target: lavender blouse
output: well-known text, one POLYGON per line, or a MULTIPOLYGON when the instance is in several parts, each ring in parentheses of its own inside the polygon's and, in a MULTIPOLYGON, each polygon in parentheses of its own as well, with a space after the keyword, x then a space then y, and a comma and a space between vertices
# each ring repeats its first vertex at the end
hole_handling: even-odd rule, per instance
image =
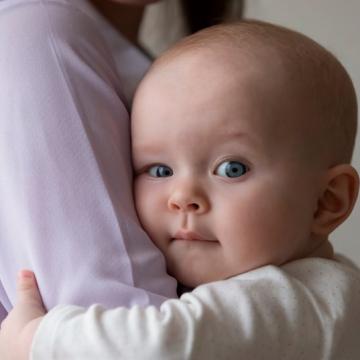
POLYGON ((61 302, 87 306, 96 302, 106 307, 159 304, 168 297, 175 297, 176 281, 167 275, 163 256, 140 227, 133 205, 129 139, 129 117, 125 104, 148 65, 148 61, 113 30, 85 0, 0 0, 0 321, 11 308, 15 298, 15 278, 19 269, 28 268, 35 271, 45 305, 49 309, 61 302))

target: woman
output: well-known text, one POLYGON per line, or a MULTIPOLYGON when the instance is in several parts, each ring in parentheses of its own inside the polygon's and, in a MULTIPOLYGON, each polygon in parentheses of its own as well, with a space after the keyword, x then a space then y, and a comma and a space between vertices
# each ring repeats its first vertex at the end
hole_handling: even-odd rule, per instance
MULTIPOLYGON (((108 307, 122 305, 158 305, 166 298, 176 296, 176 281, 167 275, 163 258, 139 225, 132 202, 127 101, 148 65, 148 61, 104 20, 86 0, 7 0, 0 3, 0 196, 0 320, 5 317, 15 300, 14 278, 21 267, 35 270, 46 308, 50 308, 59 303, 72 303, 85 306, 96 302, 108 307)), ((122 3, 145 4, 150 0, 127 0, 122 3)))

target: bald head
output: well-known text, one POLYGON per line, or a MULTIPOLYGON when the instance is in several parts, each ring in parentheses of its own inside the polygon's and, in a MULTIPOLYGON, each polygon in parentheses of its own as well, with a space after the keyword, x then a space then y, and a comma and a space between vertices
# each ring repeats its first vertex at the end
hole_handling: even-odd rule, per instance
MULTIPOLYGON (((321 161, 325 160, 329 166, 341 163, 350 163, 353 151, 357 125, 357 107, 356 96, 351 79, 342 65, 331 53, 314 41, 303 35, 282 27, 258 21, 246 21, 238 23, 221 25, 206 29, 184 39, 160 57, 154 64, 148 75, 180 57, 190 53, 203 52, 218 54, 222 53, 236 65, 238 60, 238 71, 244 71, 242 59, 246 58, 248 62, 262 68, 275 78, 283 77, 283 86, 287 88, 288 100, 293 102, 297 107, 297 113, 301 110, 303 114, 302 118, 296 118, 297 124, 291 124, 298 134, 303 133, 307 140, 303 143, 310 155, 316 153, 321 161)), ((287 121, 296 121, 291 118, 287 121)))

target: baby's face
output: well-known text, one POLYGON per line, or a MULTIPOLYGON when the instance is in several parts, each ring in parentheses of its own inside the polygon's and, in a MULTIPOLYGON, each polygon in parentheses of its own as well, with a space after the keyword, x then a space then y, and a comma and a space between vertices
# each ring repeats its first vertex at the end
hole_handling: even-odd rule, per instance
POLYGON ((310 240, 310 230, 317 201, 315 172, 297 149, 301 145, 289 123, 297 120, 300 114, 295 112, 291 101, 285 101, 287 90, 283 91, 274 74, 268 75, 245 61, 241 72, 228 60, 218 55, 209 60, 206 54, 187 54, 162 65, 147 77, 136 96, 132 121, 133 157, 136 174, 135 183, 136 206, 142 225, 155 243, 165 255, 169 272, 185 285, 192 286, 233 276, 267 264, 280 264, 295 258, 306 256, 310 240))

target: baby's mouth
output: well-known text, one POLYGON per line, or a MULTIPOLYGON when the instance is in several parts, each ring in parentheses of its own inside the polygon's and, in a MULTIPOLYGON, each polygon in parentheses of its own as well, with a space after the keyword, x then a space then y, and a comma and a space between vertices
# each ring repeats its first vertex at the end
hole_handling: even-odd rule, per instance
POLYGON ((172 236, 171 240, 178 240, 197 241, 203 241, 216 242, 218 241, 214 239, 210 239, 198 233, 198 232, 187 229, 182 229, 178 231, 177 231, 173 237, 172 236))

